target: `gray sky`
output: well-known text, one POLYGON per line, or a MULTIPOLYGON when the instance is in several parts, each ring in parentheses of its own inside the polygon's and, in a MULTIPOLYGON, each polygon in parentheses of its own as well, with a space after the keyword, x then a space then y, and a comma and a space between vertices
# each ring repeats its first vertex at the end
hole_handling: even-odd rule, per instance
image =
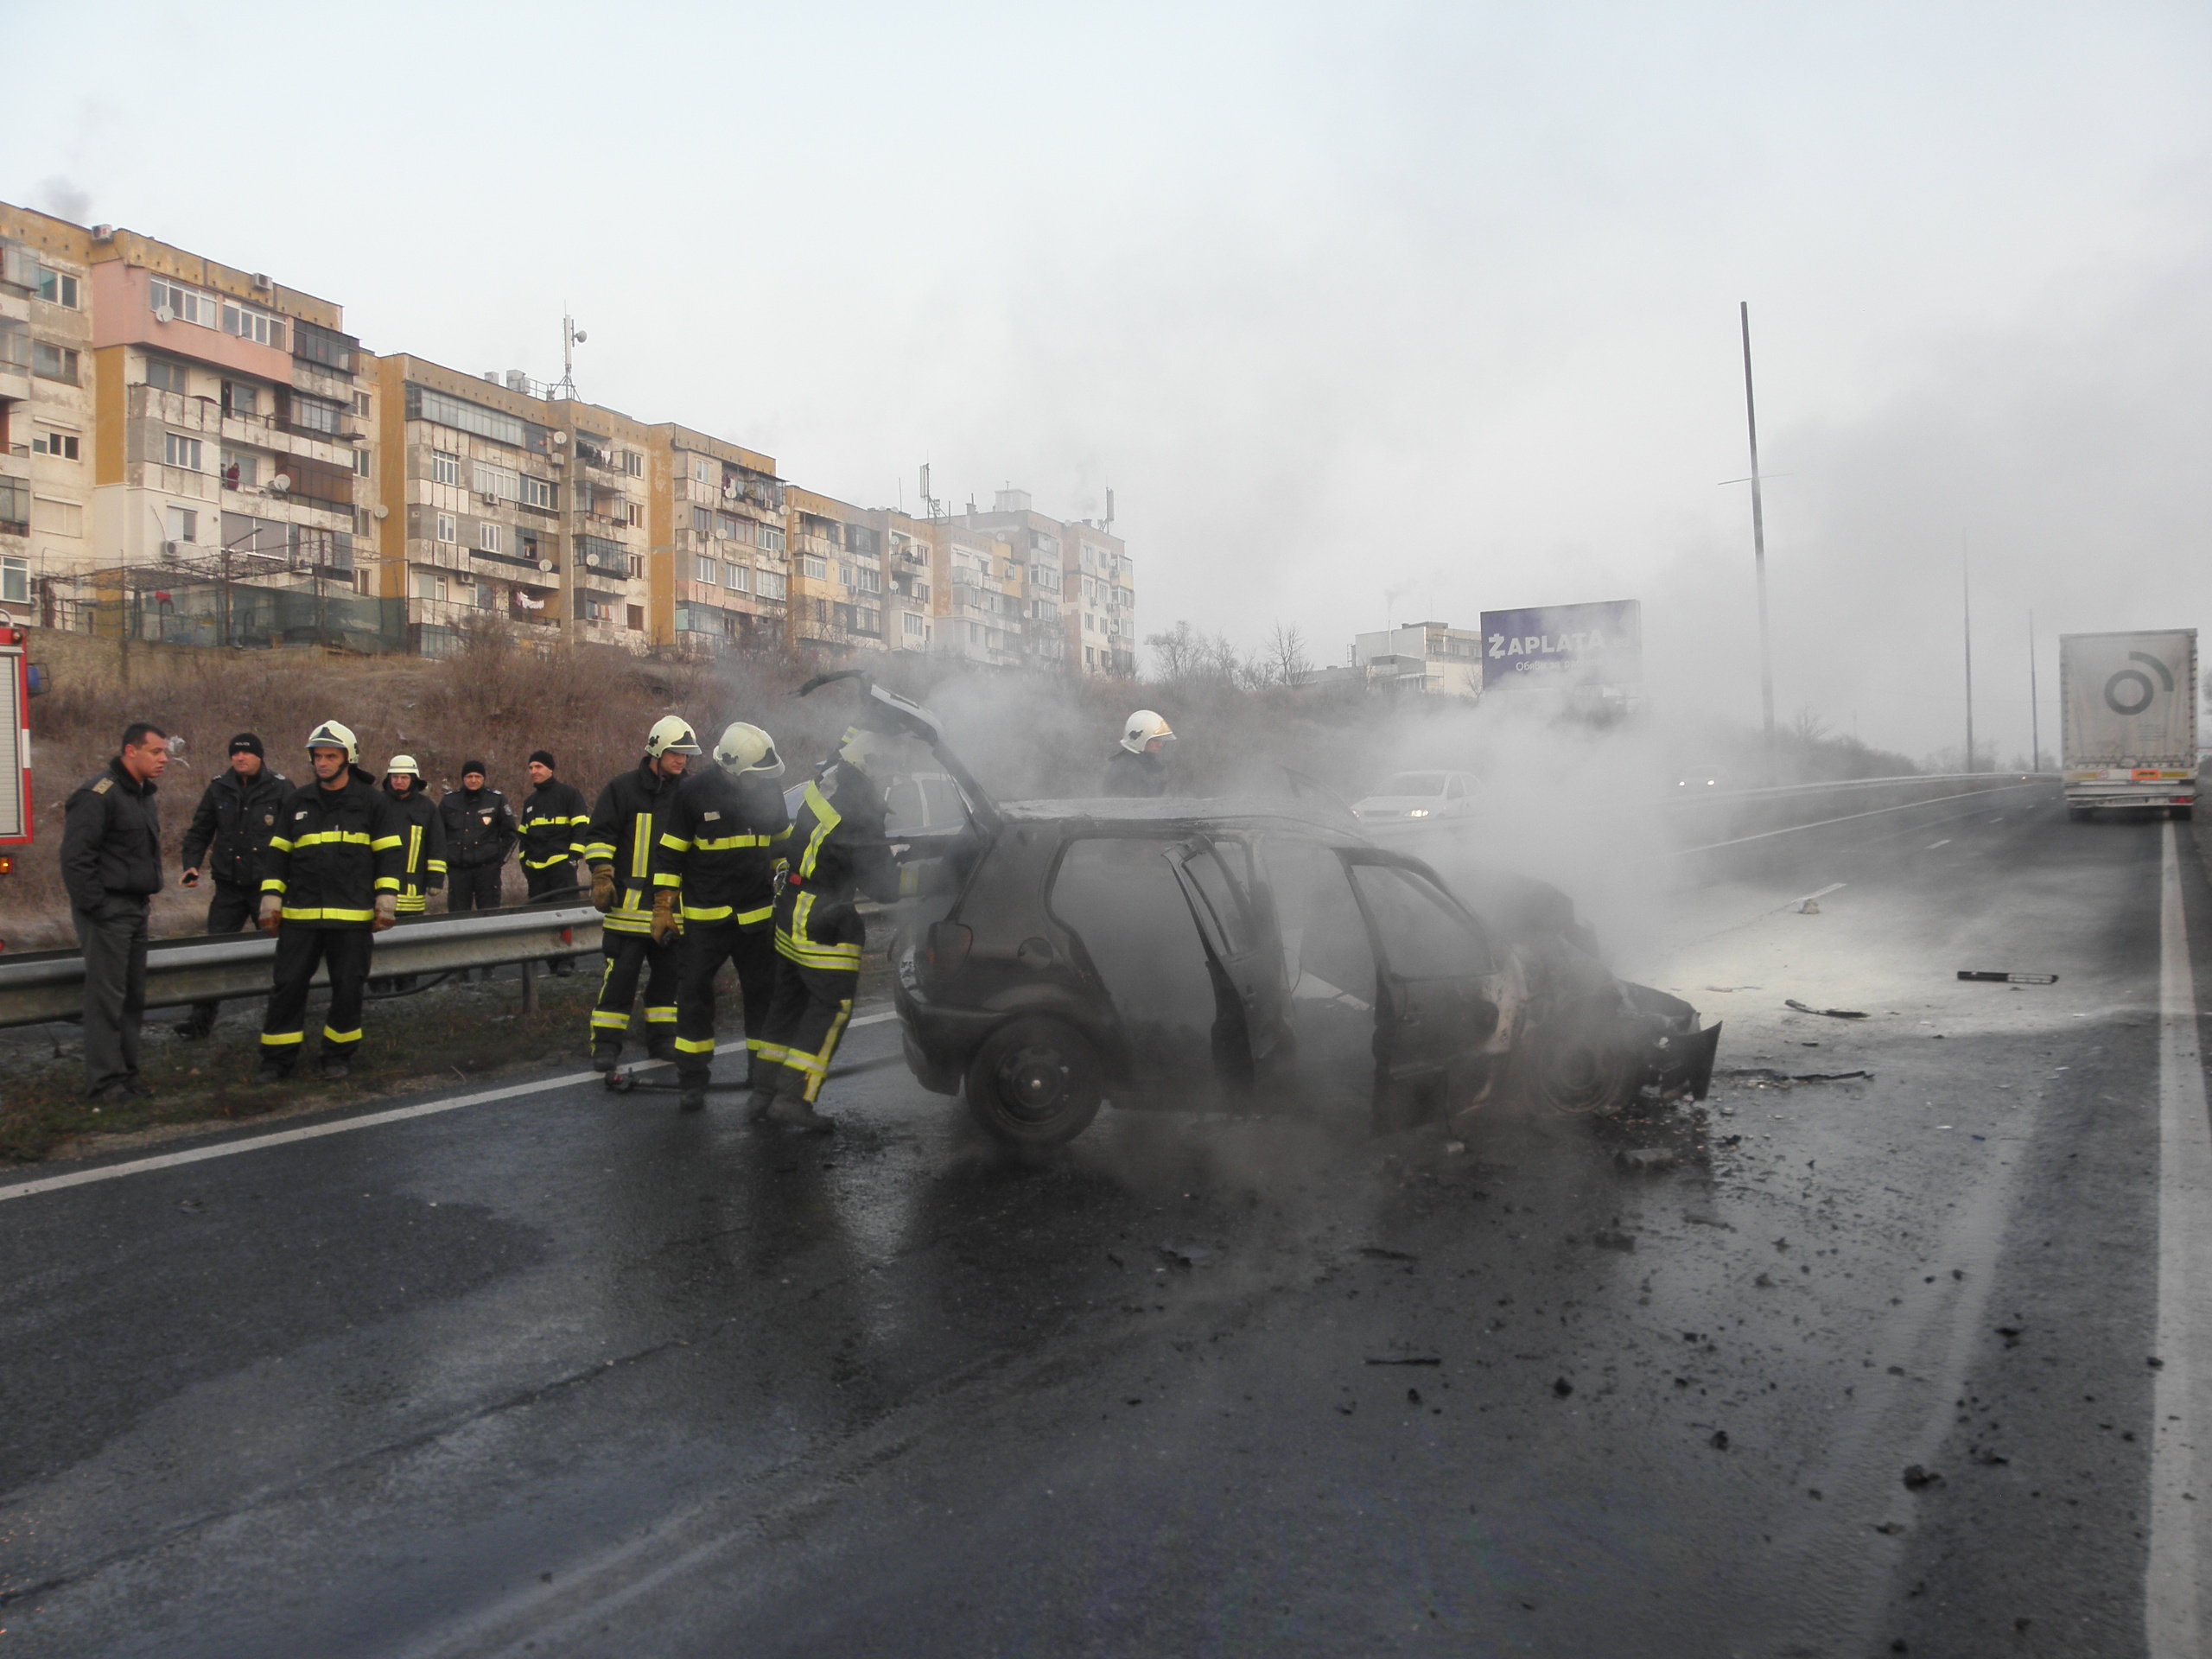
POLYGON ((2187 5, 753 7, 107 7, 96 44, 68 8, 17 6, 7 25, 20 64, 0 195, 154 234, 339 301, 370 347, 553 378, 564 299, 592 336, 577 364, 584 395, 648 419, 676 418, 769 450, 794 480, 869 505, 913 502, 918 462, 959 503, 1014 480, 1055 513, 1096 512, 1110 483, 1139 569, 1145 631, 1185 618, 1252 646, 1279 620, 1341 661, 1354 628, 1534 603, 1640 596, 1653 686, 1668 707, 1757 714, 1753 616, 1745 459, 1735 302, 1751 302, 1769 489, 1779 705, 1917 754, 1959 739, 1959 553, 1974 553, 1982 734, 2025 748, 2025 611, 2044 630, 2047 744, 2058 630, 2212 624, 2207 540, 2211 18, 2187 5))

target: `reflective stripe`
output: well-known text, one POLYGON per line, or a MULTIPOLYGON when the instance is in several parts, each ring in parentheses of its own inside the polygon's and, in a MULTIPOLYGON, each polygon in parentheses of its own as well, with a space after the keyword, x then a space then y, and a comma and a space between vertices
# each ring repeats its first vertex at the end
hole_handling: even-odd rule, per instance
POLYGON ((373 882, 373 890, 379 893, 388 892, 397 893, 400 884, 397 877, 379 877, 373 882))
POLYGON ((728 918, 732 913, 732 907, 728 906, 715 907, 696 907, 687 905, 682 907, 681 913, 685 922, 714 922, 728 918))
POLYGON ((349 1032, 338 1032, 326 1025, 321 1033, 325 1042, 350 1043, 360 1040, 363 1033, 359 1027, 349 1032))
POLYGON ((601 925, 602 931, 630 935, 649 935, 651 929, 650 916, 639 919, 621 912, 610 912, 604 917, 601 925))
POLYGON ((682 852, 689 849, 692 843, 687 839, 671 831, 663 833, 659 839, 659 845, 671 851, 682 852))
POLYGON ((630 1022, 630 1015, 626 1013, 617 1013, 594 1010, 590 1018, 590 1024, 594 1028, 626 1030, 630 1022))
POLYGON ((612 844, 604 842, 589 842, 582 845, 580 849, 580 855, 588 861, 611 861, 616 850, 612 844))
MULTIPOLYGON (((370 840, 368 843, 374 851, 388 850, 398 848, 402 844, 401 837, 395 834, 370 840)), ((345 838, 350 841, 368 838, 349 836, 345 838)))
POLYGON ((419 868, 423 849, 423 831, 421 824, 410 824, 408 833, 408 841, 403 868, 411 873, 419 868))
POLYGON ((326 907, 315 909, 285 906, 281 912, 282 919, 289 921, 311 921, 319 920, 366 923, 374 920, 374 910, 353 910, 326 907))
POLYGON ((265 1033, 261 1035, 260 1041, 264 1046, 275 1046, 297 1045, 303 1041, 303 1032, 295 1032, 288 1033, 265 1033))
POLYGON ((675 1039, 675 1047, 680 1052, 693 1054, 713 1054, 716 1049, 715 1040, 711 1038, 702 1040, 685 1039, 680 1036, 675 1039))
POLYGON ((804 946, 793 944, 785 935, 779 934, 774 941, 778 953, 804 966, 834 971, 856 971, 861 964, 861 952, 859 946, 804 946))
POLYGON ((294 849, 294 842, 281 836, 272 838, 269 844, 272 849, 288 853, 294 849))
POLYGON ((261 887, 262 893, 282 894, 285 890, 284 880, 273 877, 264 879, 261 887))
POLYGON ((321 844, 354 844, 378 849, 398 846, 399 839, 396 836, 390 836, 373 842, 367 833, 330 830, 308 833, 296 836, 287 849, 321 844))
POLYGON ((672 890, 680 888, 682 882, 680 875, 673 873, 664 872, 656 874, 654 879, 655 887, 672 890))
POLYGON ((748 1046, 764 1060, 774 1064, 780 1064, 789 1051, 785 1046, 768 1042, 764 1039, 756 1046, 748 1041, 748 1046))
POLYGON ((636 814, 632 836, 632 868, 630 873, 633 880, 643 880, 650 874, 650 860, 652 835, 651 813, 636 814))
MULTIPOLYGON (((553 855, 542 860, 524 860, 524 868, 534 870, 540 870, 572 861, 572 856, 569 851, 556 851, 553 855)), ((443 864, 439 862, 433 867, 442 871, 443 864)))
POLYGON ((645 1014, 648 1023, 661 1024, 672 1024, 677 1020, 677 1011, 674 1006, 663 1007, 649 1007, 645 1009, 645 1014))
POLYGON ((813 875, 820 848, 830 832, 842 823, 842 817, 821 793, 817 782, 810 780, 804 789, 801 807, 813 812, 817 821, 799 861, 798 872, 802 880, 813 875))
POLYGON ((700 851, 726 851, 753 847, 766 847, 772 844, 772 837, 758 833, 711 839, 701 837, 692 844, 700 851))
POLYGON ((398 913, 404 914, 420 913, 426 912, 427 899, 421 896, 403 896, 397 901, 397 909, 398 913))

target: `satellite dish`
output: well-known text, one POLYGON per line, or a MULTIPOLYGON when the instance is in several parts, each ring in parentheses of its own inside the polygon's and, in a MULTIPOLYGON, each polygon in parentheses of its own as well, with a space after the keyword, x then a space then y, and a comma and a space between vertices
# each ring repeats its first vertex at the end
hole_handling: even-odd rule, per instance
POLYGON ((278 473, 271 478, 269 487, 273 491, 280 493, 288 492, 291 486, 291 480, 289 474, 278 473))
POLYGON ((542 558, 537 561, 537 568, 543 573, 551 573, 555 568, 554 562, 549 558, 542 558))
POLYGON ((565 446, 569 441, 569 436, 565 432, 556 430, 550 435, 552 442, 557 447, 565 446))
POLYGON ((175 313, 168 304, 164 303, 154 308, 154 315, 156 321, 162 324, 167 324, 175 320, 175 313))
POLYGON ((376 519, 381 521, 389 518, 389 509, 387 505, 379 504, 372 509, 372 516, 376 519))

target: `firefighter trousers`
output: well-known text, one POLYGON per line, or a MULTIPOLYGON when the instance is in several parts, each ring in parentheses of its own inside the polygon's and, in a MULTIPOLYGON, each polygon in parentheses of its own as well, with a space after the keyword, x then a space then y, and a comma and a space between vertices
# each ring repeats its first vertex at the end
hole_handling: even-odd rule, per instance
POLYGON ((777 976, 760 1046, 755 1052, 761 1065, 784 1068, 775 1079, 778 1093, 798 1096, 810 1104, 817 1099, 835 1053, 850 1020, 858 983, 864 924, 849 903, 818 909, 813 894, 787 889, 777 906, 774 947, 778 954, 777 976))
POLYGON ((760 1050, 777 978, 778 962, 772 926, 765 920, 746 926, 734 921, 707 922, 688 920, 676 947, 678 959, 677 1010, 675 1044, 678 1079, 688 1084, 706 1083, 715 1051, 715 979, 725 960, 734 967, 739 982, 750 1072, 752 1057, 760 1050))
POLYGON ((642 972, 645 978, 645 1015, 649 1029, 656 1034, 673 1029, 677 1020, 677 941, 655 947, 648 935, 605 930, 602 934, 605 963, 601 992, 589 1020, 594 1046, 605 1042, 619 1045, 631 1023, 631 1011, 642 972))
MULTIPOLYGON (((582 902, 577 884, 576 864, 564 861, 536 868, 526 863, 523 865, 528 898, 531 903, 554 906, 582 902)), ((548 965, 556 974, 567 975, 574 973, 574 957, 553 958, 548 965)))
POLYGON ((289 1068, 297 1060, 304 1038, 304 1018, 311 980, 319 963, 327 966, 331 1001, 321 1035, 324 1052, 346 1054, 360 1041, 363 1001, 375 937, 368 926, 315 928, 289 922, 280 925, 276 939, 273 986, 260 1039, 263 1055, 289 1068))

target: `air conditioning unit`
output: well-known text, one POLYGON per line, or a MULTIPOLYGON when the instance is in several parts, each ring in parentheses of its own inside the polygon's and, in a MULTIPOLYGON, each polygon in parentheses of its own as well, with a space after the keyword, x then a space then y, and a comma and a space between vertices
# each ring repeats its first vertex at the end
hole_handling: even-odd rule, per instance
MULTIPOLYGON (((564 466, 566 458, 564 454, 556 451, 550 454, 547 458, 550 465, 557 467, 564 466)), ((555 434, 556 437, 562 435, 555 434)))
POLYGON ((500 499, 495 492, 484 492, 480 494, 480 502, 486 506, 498 506, 500 499))
POLYGON ((163 556, 173 559, 181 557, 181 547, 185 544, 175 540, 166 540, 162 544, 163 556))

